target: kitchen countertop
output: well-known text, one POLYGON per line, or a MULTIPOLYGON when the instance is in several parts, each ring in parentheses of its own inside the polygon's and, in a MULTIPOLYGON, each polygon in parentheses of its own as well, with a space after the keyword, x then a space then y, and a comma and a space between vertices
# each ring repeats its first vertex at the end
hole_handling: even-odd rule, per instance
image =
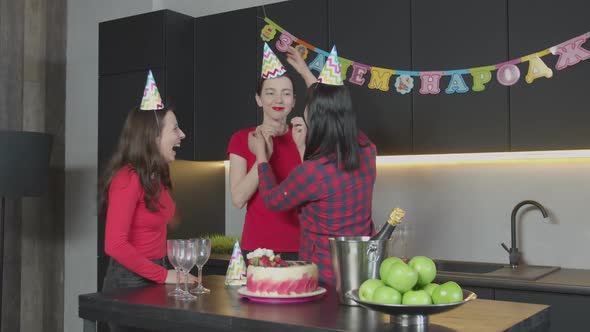
POLYGON ((569 294, 590 295, 590 270, 576 269, 561 269, 535 280, 531 281, 488 277, 484 274, 474 275, 438 272, 435 282, 455 281, 463 286, 471 286, 486 287, 549 292, 569 294))
MULTIPOLYGON (((455 281, 464 286, 470 286, 500 288, 522 290, 540 291, 569 294, 590 295, 590 270, 580 269, 566 269, 562 268, 545 276, 533 281, 521 280, 517 280, 506 278, 498 278, 488 277, 483 274, 474 275, 438 272, 435 282, 441 283, 448 281, 455 281)), ((230 255, 212 255, 210 261, 213 265, 227 267, 230 255)))
MULTIPOLYGON (((162 329, 169 331, 183 331, 200 327, 207 331, 272 331, 277 330, 290 331, 392 331, 395 327, 390 322, 391 316, 359 307, 339 305, 335 292, 331 290, 321 299, 306 303, 273 305, 256 303, 240 298, 236 288, 225 288, 223 276, 206 276, 203 284, 211 290, 211 294, 199 296, 195 301, 183 302, 167 296, 167 292, 173 289, 175 285, 156 285, 143 288, 122 290, 106 293, 85 294, 79 296, 79 316, 84 319, 84 332, 95 331, 94 321, 107 321, 141 328, 162 329)), ((545 305, 485 300, 477 299, 447 312, 430 316, 429 331, 436 332, 453 330, 458 331, 525 331, 546 330, 549 325, 549 307, 545 305)))

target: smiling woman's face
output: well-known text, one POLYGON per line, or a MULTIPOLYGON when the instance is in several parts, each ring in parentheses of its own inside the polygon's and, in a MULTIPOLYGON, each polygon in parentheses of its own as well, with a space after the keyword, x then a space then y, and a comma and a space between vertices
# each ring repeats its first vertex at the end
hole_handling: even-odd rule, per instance
POLYGON ((262 107, 265 119, 267 117, 273 120, 278 121, 286 121, 288 115, 292 110, 295 105, 295 101, 292 82, 289 77, 281 77, 265 80, 261 90, 260 95, 256 95, 256 101, 259 107, 262 107))
POLYGON ((166 162, 171 162, 175 160, 176 153, 174 150, 175 147, 180 147, 181 140, 185 138, 184 132, 179 128, 175 114, 171 110, 165 115, 161 124, 161 128, 160 135, 157 139, 157 142, 160 153, 166 162))

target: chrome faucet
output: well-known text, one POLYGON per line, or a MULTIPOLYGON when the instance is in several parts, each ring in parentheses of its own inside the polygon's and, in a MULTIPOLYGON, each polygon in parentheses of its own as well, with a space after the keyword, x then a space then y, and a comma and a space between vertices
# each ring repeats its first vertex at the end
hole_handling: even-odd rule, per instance
POLYGON ((513 269, 518 267, 520 256, 521 255, 517 247, 516 242, 516 215, 518 211, 522 206, 527 205, 532 205, 536 207, 542 212, 543 218, 547 218, 548 215, 544 207, 539 203, 535 201, 531 200, 526 200, 519 203, 513 208, 511 216, 511 246, 510 250, 503 242, 501 245, 509 254, 509 259, 510 265, 513 269))

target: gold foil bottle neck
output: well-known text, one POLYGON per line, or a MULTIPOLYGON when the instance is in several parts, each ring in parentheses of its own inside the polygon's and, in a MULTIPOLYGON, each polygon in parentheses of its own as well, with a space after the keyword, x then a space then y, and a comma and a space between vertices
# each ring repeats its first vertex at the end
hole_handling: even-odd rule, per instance
POLYGON ((405 211, 402 209, 398 207, 397 207, 393 209, 387 221, 390 225, 399 225, 404 217, 405 215, 405 211))

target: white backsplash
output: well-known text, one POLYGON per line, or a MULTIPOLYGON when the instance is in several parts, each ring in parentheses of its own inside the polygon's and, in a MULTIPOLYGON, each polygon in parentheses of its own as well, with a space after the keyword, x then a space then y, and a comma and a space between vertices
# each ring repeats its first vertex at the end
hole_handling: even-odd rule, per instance
MULTIPOLYGON (((513 207, 522 200, 531 199, 540 202, 550 214, 546 220, 535 207, 523 206, 517 216, 517 243, 524 261, 528 264, 590 269, 590 259, 585 258, 590 250, 590 220, 587 208, 590 202, 590 161, 586 159, 563 159, 563 160, 440 165, 379 165, 377 179, 374 192, 373 213, 377 228, 385 221, 391 209, 396 206, 404 208, 407 213, 405 219, 410 227, 408 256, 425 255, 433 258, 508 263, 508 255, 500 246, 501 241, 510 246, 510 218, 513 207)), ((240 235, 243 224, 245 209, 239 210, 231 205, 226 169, 226 234, 240 235)))

